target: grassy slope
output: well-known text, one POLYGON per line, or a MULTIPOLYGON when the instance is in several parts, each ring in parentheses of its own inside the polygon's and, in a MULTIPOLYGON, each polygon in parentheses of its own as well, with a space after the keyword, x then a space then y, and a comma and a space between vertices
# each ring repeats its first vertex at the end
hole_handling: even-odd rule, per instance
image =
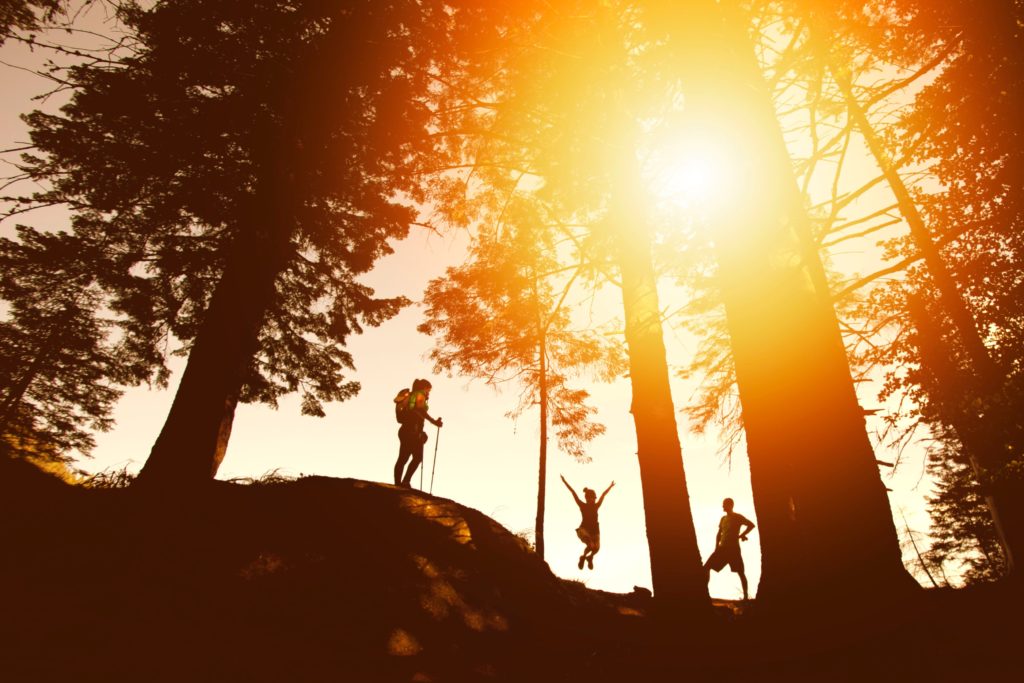
POLYGON ((1017 679, 1021 631, 1012 592, 1005 588, 932 592, 904 605, 837 605, 821 600, 805 612, 742 613, 738 606, 722 604, 711 621, 699 625, 654 620, 643 597, 606 594, 558 579, 522 542, 488 517, 447 500, 379 484, 314 477, 293 482, 246 486, 216 482, 204 490, 159 499, 130 490, 86 490, 70 487, 17 463, 3 463, 0 472, 0 546, 6 551, 0 575, 5 613, 0 630, 2 680, 398 680, 413 681, 509 680, 959 680, 985 671, 992 678, 1017 679))

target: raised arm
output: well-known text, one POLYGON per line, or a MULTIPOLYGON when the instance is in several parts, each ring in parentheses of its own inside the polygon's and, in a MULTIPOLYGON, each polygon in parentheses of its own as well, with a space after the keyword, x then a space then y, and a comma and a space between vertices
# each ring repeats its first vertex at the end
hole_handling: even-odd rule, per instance
POLYGON ((575 491, 567 481, 564 476, 565 475, 560 475, 561 480, 568 490, 569 490, 578 506, 582 506, 583 503, 575 491))
POLYGON ((609 491, 614 487, 615 483, 613 480, 610 484, 601 495, 597 501, 596 506, 600 507, 609 491))

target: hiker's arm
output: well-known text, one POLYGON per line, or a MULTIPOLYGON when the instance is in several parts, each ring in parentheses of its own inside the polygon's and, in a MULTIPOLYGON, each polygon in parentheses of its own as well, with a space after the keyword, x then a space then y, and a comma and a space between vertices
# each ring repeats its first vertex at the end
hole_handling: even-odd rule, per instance
POLYGON ((581 506, 583 505, 583 503, 574 490, 564 477, 564 475, 560 475, 561 480, 568 490, 569 490, 577 504, 581 506))
POLYGON ((443 421, 441 417, 435 419, 430 416, 425 409, 421 407, 417 407, 415 410, 423 419, 438 427, 443 427, 443 421))
POLYGON ((605 490, 600 497, 597 502, 597 507, 600 507, 603 501, 610 490, 614 487, 615 483, 613 480, 611 483, 605 490))
POLYGON ((746 526, 746 530, 741 532, 739 536, 740 540, 747 540, 748 535, 755 527, 754 523, 748 519, 744 518, 741 523, 741 527, 746 526))

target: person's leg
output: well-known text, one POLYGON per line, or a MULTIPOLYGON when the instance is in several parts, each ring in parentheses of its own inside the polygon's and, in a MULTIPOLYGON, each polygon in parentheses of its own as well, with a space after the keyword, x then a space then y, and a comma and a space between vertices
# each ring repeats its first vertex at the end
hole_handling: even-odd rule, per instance
POLYGON ((588 547, 589 554, 587 560, 588 568, 592 570, 593 568, 593 558, 596 553, 600 550, 600 541, 595 539, 588 547))
POLYGON ((738 572, 741 583, 743 594, 743 599, 748 601, 748 584, 747 579, 743 570, 741 570, 738 572))
POLYGON ((398 458, 394 467, 394 481, 396 486, 402 485, 404 468, 408 460, 412 454, 412 449, 409 445, 406 440, 400 438, 400 448, 398 458))
POLYGON ((411 481, 414 474, 421 464, 423 459, 423 442, 418 440, 412 446, 412 459, 408 469, 402 481, 402 485, 409 487, 411 486, 411 481))

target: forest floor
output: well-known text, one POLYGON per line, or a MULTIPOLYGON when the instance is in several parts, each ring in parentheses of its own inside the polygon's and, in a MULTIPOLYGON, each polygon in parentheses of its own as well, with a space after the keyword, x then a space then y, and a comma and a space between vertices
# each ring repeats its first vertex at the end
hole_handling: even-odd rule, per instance
POLYGON ((1009 586, 991 585, 962 590, 928 590, 899 604, 866 599, 840 609, 827 598, 802 613, 762 612, 757 604, 716 601, 710 613, 659 617, 646 594, 610 594, 557 578, 523 541, 480 512, 416 491, 356 480, 309 477, 295 481, 247 485, 215 482, 201 490, 160 494, 132 489, 88 489, 70 486, 23 463, 0 462, 0 600, 0 680, 7 681, 613 681, 1024 681, 1024 648, 1020 596, 1009 586))

